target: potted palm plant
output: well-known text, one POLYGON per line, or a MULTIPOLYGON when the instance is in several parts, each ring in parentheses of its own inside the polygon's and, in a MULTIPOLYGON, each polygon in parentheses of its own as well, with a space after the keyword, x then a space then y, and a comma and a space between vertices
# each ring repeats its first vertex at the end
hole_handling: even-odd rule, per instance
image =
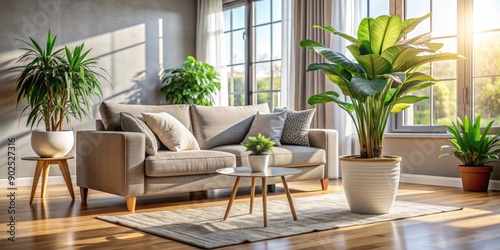
POLYGON ((430 33, 422 34, 412 38, 406 38, 407 34, 431 14, 417 18, 412 18, 404 21, 397 15, 363 19, 358 27, 357 38, 338 31, 331 27, 314 26, 352 42, 347 48, 356 61, 349 60, 346 56, 312 40, 302 40, 299 46, 311 49, 326 59, 326 63, 316 63, 309 65, 307 71, 323 70, 328 78, 339 87, 345 98, 341 98, 339 93, 332 91, 316 94, 309 98, 308 103, 312 105, 333 102, 348 113, 354 122, 360 145, 360 155, 340 156, 344 191, 352 212, 377 214, 389 212, 395 199, 399 181, 401 157, 383 155, 383 142, 385 129, 390 115, 402 111, 417 102, 429 97, 412 95, 411 93, 433 85, 438 81, 423 71, 429 63, 442 60, 456 60, 463 59, 461 55, 437 51, 442 48, 443 44, 432 42, 430 33))
POLYGON ((219 74, 212 65, 205 62, 198 61, 192 56, 188 56, 186 61, 181 65, 177 67, 164 70, 162 82, 164 85, 161 89, 161 93, 169 104, 191 104, 207 106, 212 106, 214 102, 214 94, 221 89, 221 84, 219 78, 219 74))
POLYGON ((250 151, 251 153, 249 156, 249 163, 252 171, 257 171, 259 172, 266 171, 269 161, 269 152, 272 152, 272 149, 275 144, 275 142, 259 133, 256 137, 252 136, 248 137, 248 141, 243 144, 246 149, 246 151, 250 151))
POLYGON ((18 62, 24 62, 23 66, 14 67, 13 70, 20 70, 21 74, 17 80, 16 90, 18 94, 17 99, 17 105, 24 101, 29 104, 22 110, 21 115, 30 108, 27 124, 31 129, 43 122, 47 131, 32 131, 32 148, 40 157, 58 157, 66 155, 74 145, 74 136, 72 131, 64 131, 65 121, 70 123, 71 116, 81 121, 84 117, 88 117, 91 111, 90 102, 91 98, 103 96, 98 78, 107 79, 96 70, 104 70, 98 66, 96 58, 87 57, 91 50, 84 51, 84 44, 78 45, 72 51, 67 47, 56 50, 55 45, 57 36, 52 36, 49 29, 44 50, 34 39, 30 37, 30 42, 23 41, 27 46, 24 54, 20 56, 18 62))
POLYGON ((495 121, 490 121, 481 134, 480 124, 481 120, 479 115, 474 123, 466 115, 463 122, 457 117, 457 123, 452 123, 452 125, 446 126, 448 134, 453 137, 448 141, 453 145, 443 145, 440 150, 449 149, 451 152, 440 155, 440 157, 449 155, 453 155, 464 164, 457 166, 461 175, 462 183, 464 191, 478 191, 483 192, 488 190, 490 175, 493 167, 485 165, 490 161, 499 159, 498 155, 500 152, 500 133, 494 135, 488 136, 489 130, 495 121))

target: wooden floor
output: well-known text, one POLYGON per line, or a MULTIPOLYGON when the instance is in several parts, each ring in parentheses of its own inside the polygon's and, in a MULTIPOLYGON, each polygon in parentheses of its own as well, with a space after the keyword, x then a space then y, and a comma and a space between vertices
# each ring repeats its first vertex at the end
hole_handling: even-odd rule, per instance
MULTIPOLYGON (((408 184, 402 183, 400 187, 397 199, 422 203, 464 207, 463 210, 375 224, 311 233, 302 235, 228 247, 222 249, 500 249, 500 192, 476 193, 464 192, 459 188, 454 188, 408 184)), ((16 242, 6 240, 9 236, 7 232, 9 220, 8 208, 9 204, 8 189, 2 188, 0 198, 0 249, 186 249, 196 249, 191 246, 95 219, 95 215, 113 215, 126 214, 125 198, 90 190, 88 203, 83 205, 79 198, 79 189, 75 187, 76 201, 71 200, 65 185, 48 185, 46 199, 41 200, 39 187, 33 203, 29 206, 30 187, 21 187, 16 190, 15 209, 16 222, 15 226, 16 242)), ((192 196, 185 194, 137 198, 137 213, 165 210, 172 210, 208 206, 226 205, 230 194, 230 189, 210 191, 206 196, 199 194, 192 196)), ((295 182, 289 183, 293 197, 313 196, 328 193, 342 192, 341 182, 337 180, 331 180, 328 191, 321 191, 319 181, 295 182)), ((249 189, 240 189, 235 203, 248 202, 249 189)), ((278 186, 275 193, 270 193, 268 199, 286 199, 283 188, 278 186)))

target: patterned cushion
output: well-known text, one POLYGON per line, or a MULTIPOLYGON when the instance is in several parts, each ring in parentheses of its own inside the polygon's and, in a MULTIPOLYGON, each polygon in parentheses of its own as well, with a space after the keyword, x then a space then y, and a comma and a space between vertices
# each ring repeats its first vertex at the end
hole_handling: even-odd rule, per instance
POLYGON ((297 145, 306 146, 310 146, 309 142, 308 133, 312 119, 316 109, 312 109, 300 111, 296 111, 276 108, 273 112, 278 112, 287 111, 287 116, 285 122, 281 139, 281 144, 297 145))
POLYGON ((200 150, 198 143, 193 135, 181 122, 171 115, 165 112, 157 113, 145 113, 141 113, 143 117, 145 122, 148 126, 158 137, 161 142, 171 151, 177 152, 181 151, 190 150, 200 150))
POLYGON ((271 114, 262 113, 259 111, 256 115, 253 121, 248 133, 242 143, 242 144, 248 141, 248 137, 255 136, 261 134, 266 137, 270 138, 271 140, 275 142, 275 146, 281 146, 280 141, 282 134, 284 126, 287 113, 286 111, 281 112, 269 113, 271 114))
POLYGON ((146 155, 151 156, 156 155, 160 143, 158 139, 148 126, 141 120, 130 113, 126 112, 121 112, 120 117, 121 129, 126 132, 137 132, 141 133, 145 135, 146 143, 146 155))

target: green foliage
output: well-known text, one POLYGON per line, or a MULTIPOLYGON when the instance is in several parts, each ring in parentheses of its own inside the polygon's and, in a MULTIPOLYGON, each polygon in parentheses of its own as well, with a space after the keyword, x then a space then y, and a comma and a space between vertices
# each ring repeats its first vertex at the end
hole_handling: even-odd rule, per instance
POLYGON ((91 111, 90 100, 95 97, 102 97, 102 92, 98 78, 106 78, 94 70, 99 69, 106 72, 98 66, 96 58, 86 58, 90 50, 84 51, 84 44, 75 47, 73 51, 66 47, 54 51, 57 36, 52 37, 49 29, 47 36, 46 46, 44 50, 34 39, 30 38, 31 43, 23 41, 28 47, 22 49, 26 51, 18 60, 28 64, 22 66, 14 67, 13 70, 22 70, 21 74, 17 81, 16 91, 18 92, 17 103, 27 100, 28 106, 22 111, 21 116, 28 108, 32 108, 26 124, 31 128, 37 126, 43 121, 47 131, 63 131, 65 119, 69 123, 72 116, 82 122, 83 117, 88 117, 91 111), (63 50, 66 57, 60 55, 63 50))
POLYGON ((385 130, 390 114, 401 112, 415 103, 429 98, 425 96, 410 95, 410 93, 432 86, 438 82, 433 77, 422 72, 422 67, 436 61, 464 59, 461 55, 437 51, 444 45, 431 42, 431 37, 429 33, 420 35, 414 38, 402 39, 421 22, 431 16, 428 14, 422 17, 402 21, 400 16, 380 16, 375 19, 371 18, 366 18, 361 21, 358 30, 357 38, 338 31, 331 27, 314 26, 346 39, 353 44, 346 46, 356 60, 352 61, 342 54, 334 51, 320 43, 310 40, 302 40, 299 46, 311 49, 326 59, 327 63, 316 63, 309 65, 308 71, 323 70, 328 78, 338 86, 347 100, 341 99, 339 93, 331 91, 314 95, 309 98, 308 103, 312 105, 330 102, 336 103, 350 115, 355 124, 360 144, 360 157, 365 158, 375 158, 382 157, 383 140, 385 130))
POLYGON ((466 166, 484 166, 490 159, 499 159, 498 155, 500 152, 500 133, 493 136, 488 136, 488 132, 494 121, 489 122, 481 134, 480 122, 481 120, 479 116, 477 118, 475 123, 469 120, 469 119, 466 115, 463 123, 458 117, 457 119, 457 123, 452 123, 452 126, 446 125, 447 133, 453 136, 453 138, 449 140, 452 145, 445 145, 441 147, 441 150, 448 149, 452 152, 440 155, 440 157, 453 154, 456 157, 466 166))
POLYGON ((222 88, 219 78, 219 74, 214 67, 207 63, 198 61, 192 56, 188 56, 186 61, 180 66, 175 68, 167 69, 163 71, 164 76, 161 82, 165 84, 161 89, 161 94, 165 97, 167 102, 171 104, 192 104, 208 106, 212 106, 214 102, 212 95, 222 88))
POLYGON ((273 151, 272 150, 272 149, 275 144, 275 142, 259 133, 258 136, 254 137, 248 137, 248 141, 242 145, 246 147, 246 151, 249 151, 253 153, 251 154, 257 155, 261 155, 266 154, 273 151))

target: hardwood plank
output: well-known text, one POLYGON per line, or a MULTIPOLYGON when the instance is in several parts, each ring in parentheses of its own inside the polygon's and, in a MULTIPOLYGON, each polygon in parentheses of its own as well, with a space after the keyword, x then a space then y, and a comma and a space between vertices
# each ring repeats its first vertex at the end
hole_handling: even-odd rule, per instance
MULTIPOLYGON (((459 188, 442 187, 401 183, 397 199, 401 200, 431 204, 464 207, 461 211, 449 212, 400 220, 312 233, 259 242, 226 247, 222 249, 414 249, 494 249, 500 245, 500 192, 492 191, 485 193, 464 192, 459 188)), ((121 197, 92 190, 88 191, 88 199, 86 203, 79 199, 72 201, 68 194, 68 188, 64 184, 51 186, 44 199, 38 200, 29 207, 31 187, 18 187, 16 194, 16 243, 8 242, 5 230, 0 241, 0 249, 166 249, 197 249, 188 245, 95 219, 95 216, 106 214, 112 215, 129 214, 125 209, 126 201, 121 197)), ((189 197, 189 193, 137 198, 136 213, 213 206, 227 206, 233 189, 209 190, 206 196, 189 197)), ((340 180, 329 180, 329 190, 322 191, 318 181, 293 182, 288 184, 293 198, 340 192, 343 190, 340 180)), ((248 204, 250 196, 250 188, 238 188, 234 202, 248 204)), ((279 184, 274 192, 267 195, 268 200, 287 199, 283 186, 279 184)), ((8 207, 9 199, 6 195, 0 195, 0 207, 8 207)), ((262 187, 256 187, 255 194, 262 193, 262 187)), ((7 219, 7 213, 5 209, 1 216, 7 219)))

